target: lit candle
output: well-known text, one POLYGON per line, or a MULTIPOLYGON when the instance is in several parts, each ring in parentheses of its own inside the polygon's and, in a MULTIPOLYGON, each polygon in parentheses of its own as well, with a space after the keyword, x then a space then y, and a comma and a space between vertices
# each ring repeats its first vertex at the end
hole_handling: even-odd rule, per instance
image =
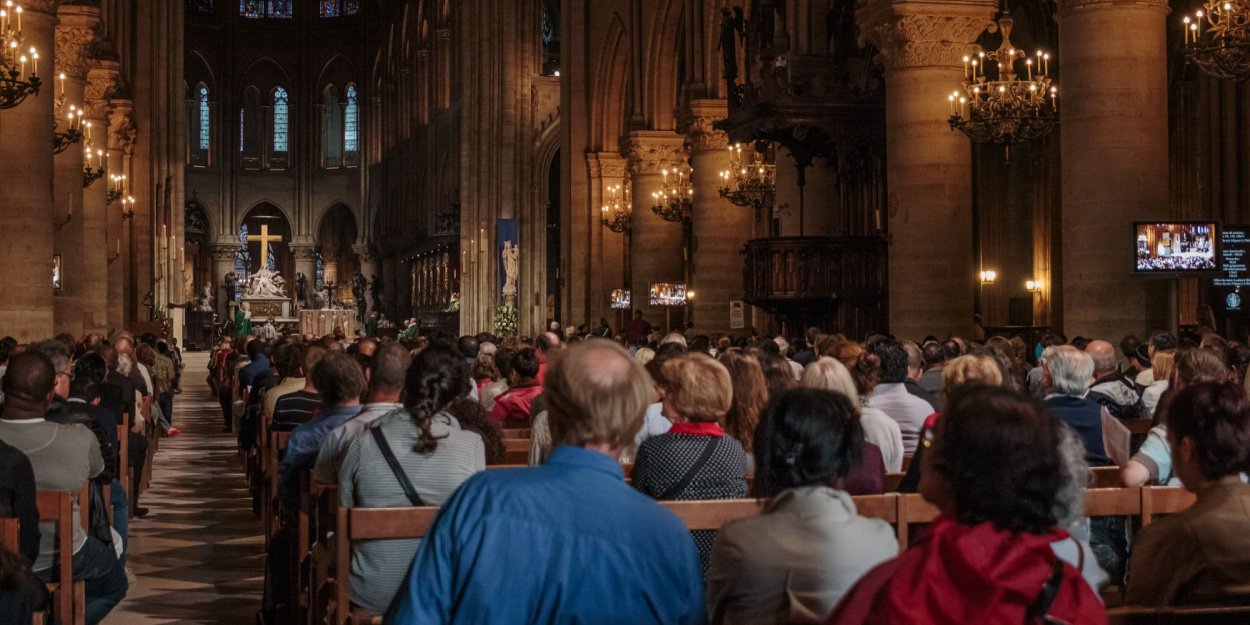
POLYGON ((16 16, 17 27, 16 29, 20 35, 22 29, 22 17, 23 11, 22 7, 18 6, 14 11, 16 16))
POLYGON ((120 238, 116 238, 116 252, 119 257, 120 255, 120 238))
POLYGON ((30 51, 32 57, 33 67, 32 72, 32 76, 38 76, 38 62, 39 56, 35 49, 32 47, 30 51))
POLYGON ((60 95, 63 99, 65 95, 65 82, 66 76, 63 72, 58 75, 60 83, 60 95))
POLYGON ((970 57, 966 55, 963 58, 965 74, 965 79, 969 79, 970 63, 970 57))

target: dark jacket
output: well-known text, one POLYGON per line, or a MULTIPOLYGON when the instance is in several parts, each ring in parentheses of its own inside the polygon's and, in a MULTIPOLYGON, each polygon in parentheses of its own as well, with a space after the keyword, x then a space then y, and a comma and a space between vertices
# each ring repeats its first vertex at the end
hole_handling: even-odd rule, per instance
POLYGON ((1045 403, 1053 415, 1069 425, 1081 439, 1084 444, 1086 452, 1086 459, 1091 466, 1106 466, 1113 465, 1105 450, 1103 439, 1102 416, 1102 406, 1093 400, 1069 395, 1053 395, 1045 399, 1045 403))
POLYGON ((39 517, 36 501, 36 484, 32 465, 26 456, 18 449, 0 441, 0 517, 17 518, 20 522, 20 541, 21 555, 31 564, 38 555, 40 542, 39 517))

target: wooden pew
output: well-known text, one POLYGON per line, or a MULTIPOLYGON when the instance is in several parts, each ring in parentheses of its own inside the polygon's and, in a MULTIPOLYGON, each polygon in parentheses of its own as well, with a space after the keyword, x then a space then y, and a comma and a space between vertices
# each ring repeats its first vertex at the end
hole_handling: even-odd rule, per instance
POLYGON ((906 477, 906 473, 902 472, 896 473, 885 473, 884 490, 887 493, 897 492, 902 480, 906 477))
POLYGON ((58 574, 58 582, 48 582, 48 588, 52 596, 53 611, 55 618, 59 619, 63 625, 82 625, 86 623, 85 614, 85 582, 72 580, 72 563, 74 538, 71 524, 75 522, 73 513, 72 494, 68 492, 38 491, 37 496, 37 506, 41 522, 51 522, 55 524, 57 554, 54 568, 58 574))
POLYGON ((510 465, 528 465, 529 457, 529 448, 522 449, 509 449, 505 448, 504 459, 504 463, 510 465))
POLYGON ((1145 487, 1141 489, 1141 527, 1151 524, 1155 515, 1179 512, 1191 506, 1196 500, 1196 495, 1182 488, 1174 487, 1157 487, 1145 487))
POLYGON ((525 451, 528 455, 531 445, 531 441, 527 438, 522 439, 518 438, 503 438, 502 441, 505 451, 525 451))
POLYGON ((1118 488, 1123 486, 1120 475, 1121 467, 1115 466, 1109 467, 1091 467, 1090 472, 1089 488, 1118 488))
POLYGON ((1155 425, 1152 419, 1148 418, 1143 419, 1128 419, 1120 422, 1130 431, 1131 434, 1146 435, 1155 425))
POLYGON ((359 607, 352 608, 350 601, 350 578, 351 542, 358 540, 391 539, 416 539, 423 538, 438 514, 438 507, 374 508, 346 507, 340 506, 337 511, 338 538, 336 547, 338 571, 336 575, 335 594, 335 615, 332 622, 337 625, 381 624, 382 615, 359 607))
POLYGON ((517 439, 527 439, 531 438, 531 428, 503 428, 501 431, 501 436, 506 439, 510 438, 517 439))
POLYGON ((283 431, 273 432, 269 439, 269 445, 265 455, 265 485, 262 506, 262 516, 265 522, 266 530, 266 546, 273 534, 277 531, 279 519, 278 469, 282 455, 285 451, 291 432, 283 431))
POLYGON ((1109 625, 1240 625, 1250 622, 1250 606, 1231 606, 1227 607, 1194 607, 1157 609, 1153 608, 1117 608, 1108 610, 1109 625))
POLYGON ((900 471, 904 473, 908 471, 914 455, 909 453, 904 455, 900 471))

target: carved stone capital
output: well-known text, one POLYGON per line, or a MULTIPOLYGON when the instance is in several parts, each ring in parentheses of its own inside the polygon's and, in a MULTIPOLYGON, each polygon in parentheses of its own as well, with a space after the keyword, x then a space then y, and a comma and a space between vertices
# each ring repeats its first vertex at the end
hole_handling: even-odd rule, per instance
POLYGON ((102 120, 108 120, 112 114, 113 108, 111 101, 120 73, 119 64, 111 61, 97 61, 95 65, 89 70, 84 91, 84 105, 89 119, 102 120))
POLYGON ((627 177, 627 161, 620 154, 603 152, 597 154, 599 164, 601 171, 601 177, 607 179, 621 179, 627 177))
POLYGON ((728 134, 715 128, 713 124, 728 117, 728 105, 726 100, 716 99, 701 99, 692 101, 689 106, 678 112, 679 129, 685 133, 687 145, 691 152, 700 151, 723 150, 728 147, 728 134))
POLYGON ((367 262, 374 262, 377 260, 377 256, 369 244, 353 244, 352 249, 362 263, 367 262))
POLYGON ((597 153, 589 153, 586 155, 588 172, 589 177, 593 180, 600 179, 602 176, 602 169, 597 153))
POLYGON ((622 142, 621 153, 628 161, 630 173, 635 176, 660 174, 663 169, 674 167, 688 160, 684 144, 685 138, 672 132, 664 131, 634 131, 629 134, 626 140, 622 142))
POLYGON ((228 245, 216 245, 208 247, 209 255, 213 261, 234 261, 239 250, 238 244, 232 246, 228 245))
POLYGON ((91 27, 79 26, 57 25, 55 33, 55 41, 56 47, 55 60, 56 72, 65 74, 68 78, 86 79, 93 62, 92 53, 96 35, 95 29, 91 27))
POLYGON ((127 154, 132 154, 137 136, 137 127, 135 123, 133 108, 127 103, 114 102, 115 107, 110 118, 109 135, 109 150, 119 150, 127 154))
POLYGON ((1168 0, 1057 0, 1058 10, 1058 18, 1062 19, 1075 12, 1100 9, 1117 9, 1132 8, 1156 10, 1166 15, 1171 11, 1168 0))
POLYGON ((956 2, 894 2, 890 0, 869 0, 857 13, 861 34, 861 42, 868 42, 876 47, 887 70, 924 67, 941 67, 962 68, 962 57, 967 54, 978 36, 991 25, 997 10, 997 3, 992 0, 960 0, 956 2))
POLYGON ((296 262, 311 262, 316 260, 316 247, 312 245, 305 245, 293 244, 289 246, 296 262))

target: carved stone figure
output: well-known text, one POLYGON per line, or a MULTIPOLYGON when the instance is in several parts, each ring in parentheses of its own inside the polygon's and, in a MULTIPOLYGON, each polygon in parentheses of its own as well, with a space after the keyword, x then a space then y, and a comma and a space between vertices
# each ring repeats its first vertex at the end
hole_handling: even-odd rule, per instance
POLYGON ((382 310, 382 284, 376 274, 372 274, 370 281, 370 293, 374 312, 376 313, 382 310))
POLYGON ((201 295, 197 298, 196 303, 195 310, 203 312, 214 312, 214 299, 211 286, 205 286, 202 290, 201 295))
POLYGON ((307 307, 309 303, 308 298, 307 280, 304 274, 302 272, 297 273, 296 282, 296 294, 297 302, 300 307, 307 307))
POLYGON ((225 291, 226 301, 231 302, 236 299, 238 291, 238 279, 236 273, 233 271, 229 271, 223 278, 222 289, 225 291))
POLYGON ((511 241, 506 241, 502 250, 502 260, 505 273, 505 283, 502 292, 505 297, 515 298, 517 294, 517 282, 519 270, 519 248, 511 241))
POLYGON ((358 320, 363 322, 367 305, 365 297, 365 291, 367 282, 365 278, 358 270, 351 281, 351 288, 358 315, 358 320))
POLYGON ((248 297, 271 298, 281 298, 286 297, 285 290, 285 280, 275 272, 263 267, 248 276, 245 294, 248 297))
POLYGON ((721 13, 722 19, 717 47, 722 54, 723 70, 723 77, 731 87, 735 84, 738 76, 737 41, 736 36, 741 37, 744 32, 744 22, 741 6, 735 6, 732 11, 727 7, 721 7, 721 13))

